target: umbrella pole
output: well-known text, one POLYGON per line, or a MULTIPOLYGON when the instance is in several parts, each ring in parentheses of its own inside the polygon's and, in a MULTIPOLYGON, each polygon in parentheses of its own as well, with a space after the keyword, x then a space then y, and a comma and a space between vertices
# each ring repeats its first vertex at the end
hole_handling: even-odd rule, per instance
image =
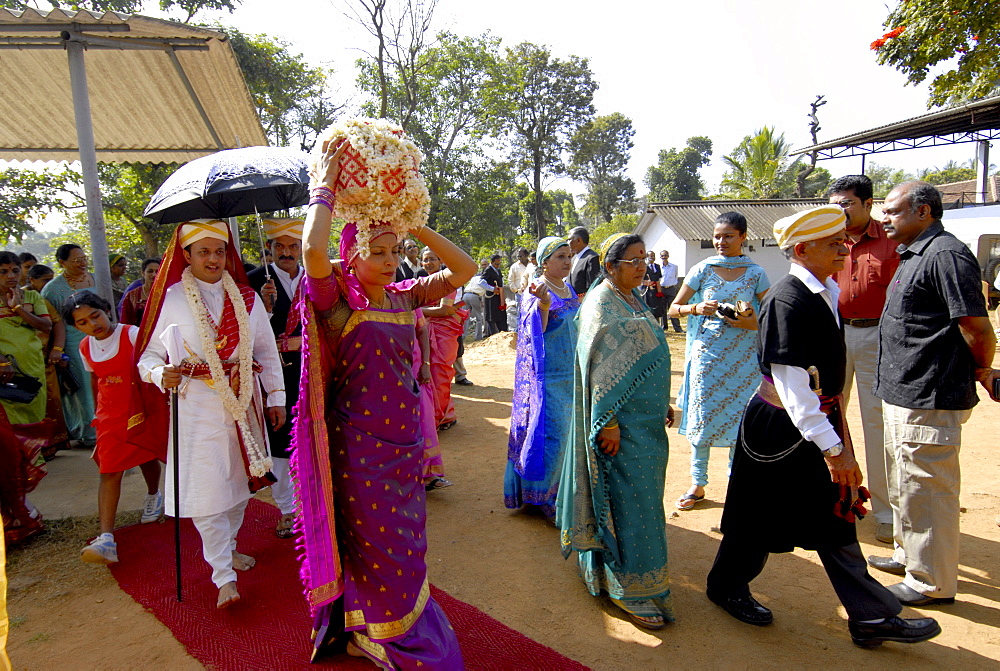
POLYGON ((175 557, 176 589, 177 601, 182 602, 181 556, 180 551, 180 527, 179 504, 180 495, 179 488, 179 461, 178 457, 179 439, 178 431, 179 425, 178 391, 175 387, 171 392, 172 399, 171 408, 173 461, 174 493, 174 535, 175 557))

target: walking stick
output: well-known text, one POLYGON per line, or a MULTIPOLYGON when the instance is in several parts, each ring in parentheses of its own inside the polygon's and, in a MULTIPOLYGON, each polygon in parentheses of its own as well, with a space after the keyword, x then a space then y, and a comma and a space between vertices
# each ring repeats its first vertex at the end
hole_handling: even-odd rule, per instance
POLYGON ((175 556, 176 590, 178 603, 182 601, 181 557, 180 552, 179 479, 179 438, 178 431, 179 425, 178 390, 175 386, 171 391, 171 410, 173 461, 174 493, 174 534, 175 556))

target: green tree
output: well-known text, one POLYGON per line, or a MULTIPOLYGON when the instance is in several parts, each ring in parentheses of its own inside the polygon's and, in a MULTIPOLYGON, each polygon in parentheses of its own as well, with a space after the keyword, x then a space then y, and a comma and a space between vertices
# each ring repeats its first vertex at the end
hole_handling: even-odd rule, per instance
POLYGON ((683 149, 660 150, 657 165, 649 167, 644 181, 650 192, 648 197, 651 202, 663 202, 679 200, 699 200, 705 188, 699 173, 701 167, 709 164, 713 146, 709 138, 701 136, 689 137, 683 149))
POLYGON ((593 114, 593 95, 597 85, 590 70, 588 60, 573 56, 566 59, 554 58, 547 48, 529 43, 523 43, 507 50, 506 57, 499 63, 497 76, 493 78, 490 99, 495 121, 494 131, 497 136, 505 136, 516 166, 527 176, 535 198, 533 213, 537 237, 545 237, 546 227, 543 212, 544 177, 565 173, 563 158, 570 138, 593 114))
POLYGON ((590 233, 590 246, 598 249, 602 242, 612 235, 619 233, 632 233, 638 224, 639 215, 632 213, 618 213, 609 221, 598 224, 590 233))
POLYGON ((941 169, 937 167, 919 171, 918 177, 923 180, 935 185, 947 184, 957 182, 972 180, 976 179, 977 175, 976 169, 971 166, 963 166, 953 160, 946 163, 941 169))
POLYGON ((795 178, 801 158, 791 162, 788 155, 791 147, 785 140, 783 134, 776 134, 774 127, 764 127, 745 137, 732 153, 722 158, 729 169, 725 174, 721 183, 722 191, 731 198, 748 199, 774 199, 791 197, 795 190, 795 178))
MULTIPOLYGON (((441 33, 434 46, 426 50, 419 80, 406 83, 401 76, 390 75, 388 89, 388 116, 402 125, 424 154, 422 168, 431 198, 429 225, 436 229, 441 208, 451 201, 445 197, 460 179, 459 166, 475 163, 481 166, 485 160, 482 145, 487 126, 485 91, 499 55, 499 39, 486 35, 478 37, 458 37, 450 33, 441 33), (418 104, 411 108, 412 92, 419 92, 418 104)), ((377 73, 377 64, 370 60, 361 60, 359 64, 359 87, 373 97, 366 108, 373 113, 382 92, 377 73)))
MULTIPOLYGON (((48 5, 55 9, 60 8, 72 10, 86 9, 97 12, 113 11, 128 14, 140 12, 145 4, 143 0, 75 0, 71 1, 51 0, 45 0, 48 5)), ((161 9, 166 11, 175 8, 179 9, 185 13, 184 23, 189 23, 197 13, 203 10, 227 10, 232 13, 241 4, 242 0, 159 0, 158 4, 161 9)), ((0 0, 0 7, 18 10, 22 10, 30 8, 38 8, 38 2, 31 0, 0 0)))
POLYGON ((30 170, 14 168, 0 169, 0 244, 7 244, 12 240, 19 244, 26 234, 34 230, 30 222, 55 212, 65 213, 75 207, 83 207, 81 192, 82 178, 80 174, 68 169, 55 172, 48 170, 30 170))
POLYGON ((892 167, 878 164, 872 162, 867 164, 865 173, 873 183, 873 192, 875 198, 883 198, 897 185, 910 180, 914 179, 914 176, 901 169, 893 169, 892 167))
POLYGON ((301 54, 293 54, 288 48, 290 44, 266 35, 246 35, 234 27, 217 25, 216 29, 226 33, 229 38, 263 127, 271 142, 279 146, 297 145, 304 151, 311 151, 318 134, 331 124, 344 105, 334 102, 328 87, 328 73, 325 69, 308 66, 301 54))
POLYGON ((996 3, 982 0, 900 0, 885 20, 884 26, 890 30, 872 43, 871 48, 876 51, 878 63, 893 66, 907 76, 908 83, 914 85, 924 82, 934 67, 944 63, 945 72, 935 75, 930 85, 929 107, 981 98, 994 94, 1000 81, 1000 21, 996 3))
POLYGON ((634 182, 625 173, 633 144, 634 130, 630 119, 617 112, 610 115, 599 116, 586 122, 578 128, 570 140, 569 147, 571 158, 568 171, 571 176, 585 183, 588 189, 585 211, 590 216, 599 217, 605 222, 610 222, 615 213, 630 210, 634 205, 636 192, 634 182))

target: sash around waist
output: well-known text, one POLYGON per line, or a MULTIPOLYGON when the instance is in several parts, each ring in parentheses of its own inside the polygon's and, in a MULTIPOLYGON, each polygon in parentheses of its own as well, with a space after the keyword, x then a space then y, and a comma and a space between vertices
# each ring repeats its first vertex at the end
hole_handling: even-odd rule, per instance
MULTIPOLYGON (((785 409, 771 378, 763 377, 756 391, 756 395, 762 400, 772 406, 781 409, 785 409)), ((834 402, 839 397, 835 396, 817 395, 820 401, 821 409, 825 414, 829 414, 833 409, 834 402)))

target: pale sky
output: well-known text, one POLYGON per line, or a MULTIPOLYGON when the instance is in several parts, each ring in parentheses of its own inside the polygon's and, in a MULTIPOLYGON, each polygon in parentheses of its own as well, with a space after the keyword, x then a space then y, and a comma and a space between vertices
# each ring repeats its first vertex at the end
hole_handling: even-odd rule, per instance
MULTIPOLYGON (((434 27, 469 36, 489 31, 509 46, 525 40, 549 46, 555 55, 587 57, 599 87, 595 99, 598 114, 621 112, 632 120, 636 132, 629 172, 640 194, 647 192, 642 179, 661 148, 682 147, 689 136, 704 135, 714 142, 713 162, 701 172, 710 189, 716 189, 725 169, 721 159, 746 135, 764 125, 774 125, 796 148, 810 145, 806 115, 816 94, 825 94, 828 103, 820 109, 821 142, 925 113, 927 86, 906 86, 904 76, 890 67, 878 65, 868 45, 886 31, 881 25, 889 11, 883 2, 844 0, 835 4, 810 0, 701 0, 694 2, 597 2, 593 0, 440 0, 434 27)), ((286 40, 311 63, 335 68, 342 95, 353 96, 354 62, 372 43, 372 38, 343 14, 348 0, 246 0, 234 14, 218 18, 251 33, 263 32, 286 40)), ((877 155, 867 160, 909 170, 942 165, 952 159, 962 163, 975 156, 974 143, 877 155)), ((860 171, 860 157, 819 162, 836 176, 860 171)))

